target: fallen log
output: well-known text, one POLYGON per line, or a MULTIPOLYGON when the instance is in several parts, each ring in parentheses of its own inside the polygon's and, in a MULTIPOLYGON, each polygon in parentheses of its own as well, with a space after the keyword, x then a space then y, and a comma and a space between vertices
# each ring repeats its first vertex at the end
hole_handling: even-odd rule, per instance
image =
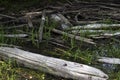
MULTIPOLYGON (((31 12, 25 13, 25 14, 24 18, 25 17, 28 15, 30 15, 32 19, 36 17, 37 16, 43 15, 41 14, 44 12, 40 11, 37 11, 39 12, 31 12)), ((50 10, 46 10, 46 13, 51 13, 55 11, 50 10)))
POLYGON ((100 62, 102 62, 112 64, 120 64, 120 59, 118 58, 113 58, 105 57, 101 57, 97 60, 100 62))
POLYGON ((106 31, 104 30, 73 30, 70 32, 74 34, 87 33, 102 33, 106 31))
POLYGON ((43 29, 45 25, 45 10, 43 10, 42 17, 41 16, 41 21, 38 33, 38 41, 41 42, 43 37, 43 29))
POLYGON ((4 47, 0 47, 0 57, 4 60, 11 58, 15 60, 20 64, 22 64, 26 67, 27 67, 39 70, 55 75, 61 76, 66 78, 70 78, 80 80, 107 80, 108 78, 108 77, 105 73, 100 70, 93 67, 88 66, 86 65, 73 62, 63 60, 55 58, 43 56, 44 55, 37 54, 30 52, 26 51, 16 48, 4 47))
POLYGON ((82 41, 86 43, 88 43, 93 45, 97 44, 96 43, 92 41, 94 40, 86 38, 79 36, 78 36, 71 34, 65 32, 57 29, 52 29, 52 32, 57 33, 59 34, 68 36, 70 38, 74 38, 76 40, 82 41))
MULTIPOLYGON (((81 29, 94 29, 92 30, 97 29, 97 30, 100 29, 116 29, 120 28, 120 24, 89 24, 81 26, 77 26, 70 28, 75 30, 78 29, 76 30, 81 29)), ((69 30, 69 29, 68 28, 68 30, 69 30)))
POLYGON ((89 37, 92 37, 94 39, 98 39, 109 38, 117 36, 118 38, 120 36, 120 32, 116 32, 112 33, 114 32, 110 33, 111 32, 107 33, 97 34, 89 35, 89 37))
POLYGON ((29 36, 26 34, 0 34, 0 37, 4 37, 13 38, 24 38, 29 36))
POLYGON ((0 14, 0 16, 5 17, 12 19, 17 19, 14 17, 3 14, 0 14))
POLYGON ((0 28, 1 31, 2 29, 5 30, 9 29, 7 30, 12 29, 17 29, 24 28, 28 26, 28 24, 23 24, 19 25, 13 26, 2 28, 0 28))
POLYGON ((50 19, 57 23, 58 24, 61 24, 59 25, 60 27, 60 28, 64 30, 71 27, 72 26, 73 26, 66 17, 65 17, 61 14, 52 14, 50 19))

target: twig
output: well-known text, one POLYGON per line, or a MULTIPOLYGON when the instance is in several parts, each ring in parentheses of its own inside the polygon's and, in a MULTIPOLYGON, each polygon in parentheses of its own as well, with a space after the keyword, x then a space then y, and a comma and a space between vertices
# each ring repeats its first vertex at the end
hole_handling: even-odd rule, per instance
MULTIPOLYGON (((42 15, 44 13, 41 11, 37 12, 30 12, 25 14, 27 15, 31 15, 31 18, 33 18, 37 16, 42 15)), ((47 10, 47 11, 44 12, 46 13, 50 13, 55 12, 51 10, 47 10)))
POLYGON ((13 19, 17 19, 14 17, 2 14, 0 14, 0 16, 9 18, 13 19))
POLYGON ((59 43, 51 41, 49 41, 51 44, 59 46, 65 49, 69 49, 69 47, 59 43))
POLYGON ((15 29, 19 28, 22 28, 26 26, 28 26, 28 24, 23 24, 15 26, 14 26, 2 28, 2 29, 6 30, 4 29, 12 29, 17 28, 15 29))
POLYGON ((1 11, 5 10, 5 8, 0 8, 0 12, 1 11))
POLYGON ((0 43, 0 46, 4 47, 8 47, 17 48, 21 48, 21 46, 17 46, 12 44, 8 44, 0 43))
POLYGON ((113 10, 119 10, 119 8, 110 7, 101 5, 98 6, 101 8, 103 8, 113 10))
POLYGON ((99 22, 101 21, 76 21, 76 23, 77 25, 82 24, 94 24, 99 22))

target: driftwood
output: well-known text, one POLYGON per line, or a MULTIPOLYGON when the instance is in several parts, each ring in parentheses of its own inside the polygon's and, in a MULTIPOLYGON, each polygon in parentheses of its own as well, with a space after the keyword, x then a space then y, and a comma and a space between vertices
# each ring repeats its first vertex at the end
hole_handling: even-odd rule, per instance
POLYGON ((101 57, 97 60, 100 62, 108 63, 113 64, 120 64, 120 59, 118 58, 113 58, 105 57, 101 57))
POLYGON ((66 17, 65 17, 61 14, 52 14, 51 17, 52 20, 59 24, 60 24, 60 26, 63 30, 71 27, 72 25, 66 17))
MULTIPOLYGON (((29 25, 27 24, 23 24, 19 25, 13 26, 2 28, 3 30, 12 29, 18 29, 23 28, 29 25)), ((0 29, 1 31, 1 27, 0 29)))
POLYGON ((89 25, 77 26, 70 28, 72 29, 116 29, 120 28, 120 24, 87 24, 89 25))
POLYGON ((76 21, 77 26, 78 25, 85 24, 94 24, 99 22, 101 21, 76 21))
POLYGON ((14 17, 2 14, 0 14, 0 16, 5 17, 12 19, 17 19, 14 17))
POLYGON ((116 36, 120 36, 120 32, 116 32, 114 33, 106 33, 102 35, 104 36, 108 36, 109 37, 116 36))
POLYGON ((120 32, 116 32, 112 33, 108 32, 110 33, 105 32, 107 33, 97 34, 89 35, 89 37, 91 37, 95 39, 96 39, 109 38, 117 36, 119 37, 120 36, 120 32))
POLYGON ((4 37, 17 38, 21 38, 28 37, 28 35, 26 34, 0 34, 0 36, 4 37))
POLYGON ((11 47, 22 48, 21 46, 18 46, 11 44, 0 43, 0 46, 5 47, 11 47))
POLYGON ((76 38, 74 39, 78 40, 91 44, 97 44, 91 40, 93 39, 89 39, 82 37, 71 34, 65 32, 55 29, 52 30, 52 31, 59 34, 64 35, 65 35, 71 38, 76 38))
POLYGON ((49 41, 50 43, 54 45, 59 46, 65 49, 69 49, 69 47, 59 43, 51 41, 49 41))
POLYGON ((73 30, 71 31, 73 34, 82 33, 101 33, 106 31, 104 30, 73 30))
MULTIPOLYGON (((37 16, 43 15, 41 14, 44 12, 40 11, 38 12, 30 12, 25 14, 25 18, 28 14, 29 15, 31 16, 31 18, 35 18, 37 16)), ((51 13, 55 11, 50 10, 46 10, 46 13, 51 13)))
POLYGON ((16 60, 18 63, 22 64, 26 67, 32 68, 35 69, 41 70, 48 73, 60 76, 67 78, 70 78, 80 80, 107 80, 108 78, 108 77, 105 73, 100 70, 93 67, 88 66, 86 65, 73 62, 71 62, 55 58, 43 56, 44 55, 37 54, 30 52, 25 51, 17 48, 4 47, 0 47, 0 57, 4 60, 11 58, 16 60))
POLYGON ((49 42, 54 45, 62 47, 65 49, 69 49, 70 47, 64 44, 66 43, 62 40, 54 38, 50 38, 49 42))
POLYGON ((43 34, 43 29, 45 22, 45 10, 43 10, 41 21, 41 22, 38 33, 39 36, 38 37, 39 42, 43 41, 42 40, 43 35, 42 37, 43 34))
POLYGON ((26 15, 26 17, 28 24, 29 27, 33 27, 33 24, 31 19, 31 15, 26 15))

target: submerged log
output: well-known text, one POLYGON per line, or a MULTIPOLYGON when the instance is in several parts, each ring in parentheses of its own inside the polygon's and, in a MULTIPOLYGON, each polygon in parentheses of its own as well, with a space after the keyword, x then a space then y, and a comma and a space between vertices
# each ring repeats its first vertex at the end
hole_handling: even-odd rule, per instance
POLYGON ((55 75, 61 76, 66 78, 70 78, 80 80, 107 80, 108 78, 108 77, 105 73, 100 70, 93 67, 88 66, 86 65, 73 62, 63 60, 55 58, 43 56, 44 55, 37 54, 30 52, 26 51, 16 48, 4 47, 0 47, 0 57, 4 60, 8 59, 9 58, 15 59, 19 64, 23 64, 26 68, 27 67, 39 70, 55 75))

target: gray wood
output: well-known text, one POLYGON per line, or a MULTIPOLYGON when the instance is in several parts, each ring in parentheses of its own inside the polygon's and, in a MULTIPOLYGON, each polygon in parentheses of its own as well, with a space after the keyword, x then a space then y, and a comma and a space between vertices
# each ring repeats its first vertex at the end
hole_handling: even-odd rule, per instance
POLYGON ((65 35, 71 38, 73 38, 77 40, 82 41, 86 43, 88 43, 93 45, 97 44, 96 43, 92 41, 94 40, 86 38, 79 36, 78 36, 71 34, 65 32, 57 29, 52 29, 53 32, 56 33, 63 35, 65 35))
POLYGON ((100 62, 112 64, 120 64, 120 59, 119 58, 115 58, 103 57, 99 57, 98 61, 100 62))
POLYGON ((73 30, 78 29, 76 30, 81 29, 94 29, 92 30, 97 29, 116 29, 120 28, 120 24, 99 24, 95 23, 97 24, 89 24, 82 26, 75 26, 70 29, 75 29, 73 30))
POLYGON ((24 64, 25 67, 27 67, 39 70, 55 75, 61 76, 66 78, 70 78, 80 80, 107 80, 108 78, 108 77, 105 73, 100 70, 93 67, 88 66, 86 65, 73 62, 63 60, 51 57, 43 56, 44 55, 37 54, 30 52, 26 51, 16 48, 4 47, 0 47, 0 57, 4 59, 5 60, 10 58, 14 59, 20 64, 24 64))
POLYGON ((45 10, 43 10, 41 21, 41 22, 38 33, 39 34, 38 38, 39 42, 41 42, 43 37, 43 28, 45 25, 44 26, 45 22, 45 10))

